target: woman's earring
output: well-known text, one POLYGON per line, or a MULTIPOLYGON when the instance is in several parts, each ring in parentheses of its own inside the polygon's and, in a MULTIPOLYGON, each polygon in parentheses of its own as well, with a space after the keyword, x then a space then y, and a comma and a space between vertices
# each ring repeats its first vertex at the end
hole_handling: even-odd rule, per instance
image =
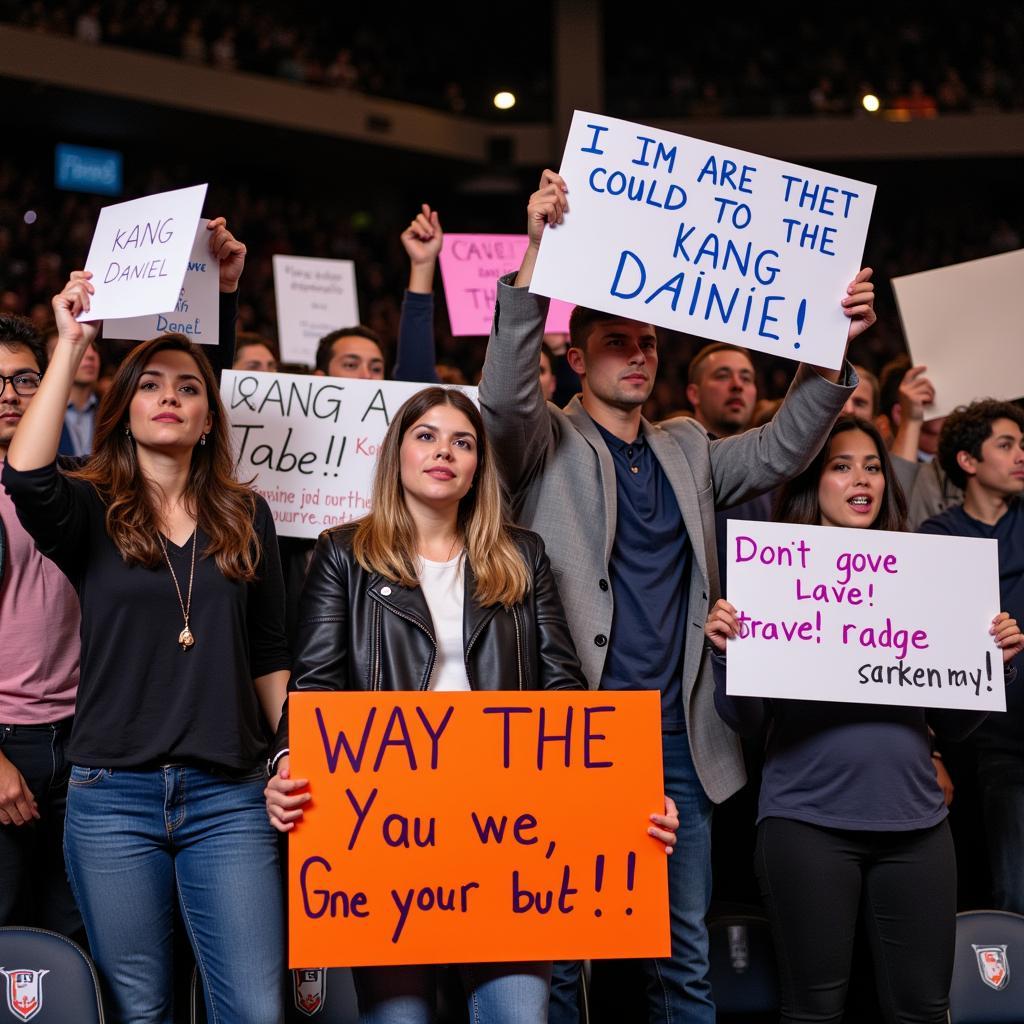
POLYGON ((205 447, 206 441, 206 436, 207 436, 204 432, 201 436, 200 441, 200 445, 204 445, 205 447))
POLYGON ((125 434, 129 439, 132 438, 131 430, 130 425, 126 424, 124 430, 125 430, 125 434))

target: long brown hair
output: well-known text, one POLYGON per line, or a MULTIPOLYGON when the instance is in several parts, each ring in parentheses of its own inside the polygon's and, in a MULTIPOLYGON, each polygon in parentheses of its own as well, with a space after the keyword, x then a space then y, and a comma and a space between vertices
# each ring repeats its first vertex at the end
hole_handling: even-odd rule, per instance
POLYGON ((781 487, 775 506, 773 518, 779 522, 813 525, 819 525, 821 521, 821 509, 819 497, 819 483, 828 458, 832 440, 842 433, 855 430, 867 434, 874 444, 881 464, 884 486, 879 512, 868 529, 901 531, 906 529, 907 504, 902 488, 897 480, 889 453, 877 428, 868 420, 852 415, 844 415, 839 417, 812 463, 801 473, 781 487))
POLYGON ((253 491, 235 480, 229 429, 214 372, 204 352, 181 334, 166 334, 136 346, 123 361, 97 411, 93 453, 86 465, 72 475, 92 483, 107 504, 106 529, 126 563, 152 568, 164 560, 158 537, 160 527, 149 484, 140 468, 135 449, 136 443, 127 430, 130 404, 138 390, 141 375, 153 357, 161 351, 182 351, 192 357, 204 382, 213 424, 204 444, 194 447, 184 497, 185 504, 210 539, 203 555, 214 558, 221 573, 229 579, 244 581, 254 580, 260 556, 259 542, 253 527, 255 500, 253 491))
POLYGON ((477 436, 477 467, 473 485, 458 506, 457 527, 476 580, 475 596, 480 605, 500 604, 507 608, 523 600, 530 587, 530 574, 511 534, 503 511, 500 487, 479 410, 467 396, 458 390, 432 386, 413 395, 398 409, 382 443, 373 480, 372 511, 358 523, 353 540, 353 553, 362 567, 407 587, 419 586, 415 555, 415 529, 405 501, 401 475, 400 447, 407 430, 432 408, 446 404, 465 414, 477 436))

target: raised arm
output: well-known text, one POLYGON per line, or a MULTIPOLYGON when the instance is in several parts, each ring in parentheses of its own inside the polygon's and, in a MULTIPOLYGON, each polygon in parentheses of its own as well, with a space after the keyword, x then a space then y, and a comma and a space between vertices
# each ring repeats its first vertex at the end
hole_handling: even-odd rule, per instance
POLYGON ((9 447, 7 460, 13 468, 22 471, 35 470, 49 465, 56 460, 65 412, 78 367, 87 349, 96 339, 102 321, 78 322, 75 316, 90 309, 90 299, 95 289, 90 282, 91 272, 74 271, 61 293, 51 300, 58 332, 58 340, 38 390, 25 411, 9 447))
POLYGON ((234 360, 239 281, 243 271, 247 249, 227 228, 225 218, 219 217, 210 220, 207 226, 211 255, 218 261, 220 298, 219 307, 219 344, 206 350, 213 366, 218 384, 223 371, 232 367, 234 360))
POLYGON ((922 365, 911 367, 903 376, 898 391, 900 414, 900 423, 891 448, 891 454, 913 463, 917 462, 921 432, 925 416, 926 406, 933 404, 935 399, 935 391, 932 383, 925 375, 928 367, 922 365))
POLYGON ((539 386, 539 360, 549 302, 548 298, 532 294, 528 289, 545 227, 552 229, 561 223, 568 208, 565 183, 554 171, 545 170, 540 187, 530 198, 527 211, 529 242, 517 275, 507 275, 498 281, 496 308, 481 378, 479 396, 481 409, 503 481, 514 497, 546 455, 553 442, 553 421, 539 386))
POLYGON ((427 204, 423 204, 420 212, 401 235, 401 240, 410 261, 410 273, 408 287, 403 298, 399 327, 396 359, 392 375, 395 380, 429 383, 439 383, 436 368, 436 348, 433 324, 433 286, 436 263, 443 243, 443 234, 438 215, 427 204))

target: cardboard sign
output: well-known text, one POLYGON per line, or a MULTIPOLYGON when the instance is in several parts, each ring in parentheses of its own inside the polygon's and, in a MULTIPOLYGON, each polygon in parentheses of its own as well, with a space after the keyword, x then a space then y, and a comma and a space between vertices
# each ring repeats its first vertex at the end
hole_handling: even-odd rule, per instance
POLYGON ((179 297, 173 309, 163 313, 141 317, 110 319, 104 320, 103 337, 146 341, 163 333, 179 333, 200 344, 217 345, 219 338, 219 266, 209 247, 211 234, 207 229, 208 219, 200 219, 179 297))
POLYGON ((338 966, 516 961, 669 955, 666 853, 662 845, 646 834, 650 813, 663 809, 659 694, 651 692, 580 693, 490 692, 486 693, 303 693, 289 695, 291 776, 310 779, 311 801, 289 839, 289 964, 338 966))
POLYGON ((207 188, 204 184, 150 196, 103 208, 100 213, 85 268, 93 274, 91 281, 96 291, 91 298, 91 309, 79 315, 80 322, 142 316, 174 309, 186 272, 207 188))
MULTIPOLYGON (((221 395, 231 423, 239 479, 255 478, 254 488, 268 500, 278 535, 315 538, 323 529, 361 518, 371 507, 372 480, 379 449, 392 417, 403 402, 429 384, 227 370, 222 374, 221 395)), ((476 402, 477 388, 459 387, 476 402)))
POLYGON ((841 365, 849 324, 839 305, 860 266, 875 190, 873 185, 606 116, 575 112, 560 171, 567 184, 570 211, 561 226, 546 229, 530 290, 644 322, 834 369, 841 365))
POLYGON ((313 366, 319 339, 337 329, 360 324, 354 265, 353 261, 273 255, 273 268, 280 351, 283 361, 313 366))
MULTIPOLYGON (((446 234, 440 256, 440 264, 451 328, 452 336, 486 336, 490 334, 495 305, 498 278, 518 269, 528 244, 528 236, 505 234, 446 234)), ((572 304, 552 299, 544 333, 568 333, 572 304)))
POLYGON ((1024 362, 1018 356, 1024 346, 1024 322, 1015 304, 1024 276, 1024 249, 892 279, 892 283, 901 320, 914 365, 927 365, 927 375, 935 386, 936 402, 925 411, 929 419, 945 416, 958 406, 982 398, 1013 400, 1024 395, 1024 362))
POLYGON ((730 694, 829 701, 1000 711, 1006 710, 1002 657, 988 630, 999 611, 997 541, 869 530, 728 521, 728 599, 740 614, 741 636, 728 644, 727 689, 730 694), (937 571, 943 581, 956 583, 937 586, 937 571))

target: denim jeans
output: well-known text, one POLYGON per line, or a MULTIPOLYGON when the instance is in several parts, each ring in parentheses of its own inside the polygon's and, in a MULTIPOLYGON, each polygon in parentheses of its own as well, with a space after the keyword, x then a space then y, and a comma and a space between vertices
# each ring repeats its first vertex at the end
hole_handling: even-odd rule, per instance
POLYGON ((70 718, 48 725, 0 725, 0 751, 21 773, 37 802, 41 818, 26 825, 0 825, 0 925, 28 925, 57 931, 79 941, 84 941, 82 921, 67 881, 63 851, 63 833, 69 770, 64 751, 72 724, 70 718))
MULTIPOLYGON (((712 806, 699 781, 691 756, 686 733, 663 733, 663 756, 665 791, 677 804, 680 822, 675 851, 667 860, 671 939, 671 957, 642 961, 647 983, 647 1013, 651 1024, 715 1024, 715 1012, 708 975, 709 944, 705 920, 711 897, 711 828, 712 806)), ((580 1020, 577 997, 580 962, 561 962, 554 964, 549 1024, 576 1024, 580 1020)), ((595 973, 600 970, 600 964, 594 964, 595 973)))
POLYGON ((172 960, 174 905, 179 904, 203 983, 210 1024, 277 1024, 283 1020, 284 945, 282 899, 275 835, 265 816, 262 772, 236 780, 191 767, 171 766, 148 771, 71 767, 65 835, 65 850, 69 877, 84 918, 91 949, 103 983, 109 1019, 116 1024, 172 1024, 172 960))
POLYGON ((1024 871, 1021 866, 1024 859, 1024 752, 1019 754, 979 751, 977 766, 992 879, 992 893, 994 906, 999 909, 1024 915, 1024 871))
MULTIPOLYGON (((471 1024, 546 1024, 551 965, 546 962, 532 963, 499 963, 463 964, 458 966, 466 996, 471 1024)), ((437 970, 429 965, 387 967, 354 968, 353 973, 359 1006, 361 1024, 428 1024, 434 1019, 436 992, 437 970)))

